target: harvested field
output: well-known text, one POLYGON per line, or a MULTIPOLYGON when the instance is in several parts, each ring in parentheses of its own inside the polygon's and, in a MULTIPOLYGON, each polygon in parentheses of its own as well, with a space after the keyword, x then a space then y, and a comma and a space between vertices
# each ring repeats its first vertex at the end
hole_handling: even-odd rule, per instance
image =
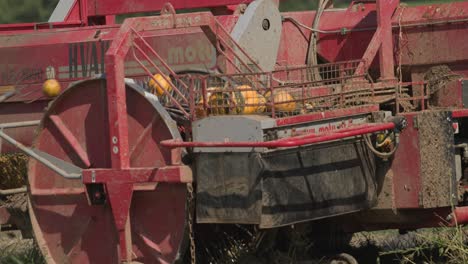
MULTIPOLYGON (((467 230, 460 228, 449 228, 427 229, 401 235, 397 230, 372 232, 363 232, 354 234, 349 243, 341 244, 342 249, 325 250, 316 242, 321 240, 311 240, 304 237, 309 233, 297 232, 287 237, 279 231, 260 232, 253 227, 237 225, 197 225, 195 231, 198 263, 229 264, 235 263, 244 264, 312 264, 316 263, 323 264, 331 263, 332 257, 341 252, 345 252, 355 257, 359 263, 468 263, 467 230), (294 243, 289 243, 293 237, 294 243)), ((31 237, 27 207, 26 194, 19 194, 2 198, 0 206, 5 207, 14 215, 17 226, 5 226, 0 235, 0 263, 45 263, 38 248, 31 237), (25 232, 20 232, 18 228, 25 232)), ((26 157, 21 155, 9 156, 4 155, 1 160, 2 164, 1 173, 5 180, 1 182, 3 188, 15 188, 23 185, 26 174, 26 157)), ((187 257, 183 263, 190 263, 187 257)))
POLYGON ((41 264, 46 262, 43 259, 39 249, 35 243, 33 239, 23 239, 20 231, 5 231, 0 233, 0 263, 25 264, 41 264))
POLYGON ((355 257, 358 263, 379 263, 383 264, 410 263, 450 263, 457 264, 468 263, 468 229, 460 228, 443 228, 424 229, 410 232, 401 235, 398 230, 392 230, 372 232, 361 232, 353 235, 350 242, 339 249, 338 248, 326 250, 319 245, 311 243, 301 243, 305 240, 298 240, 294 243, 289 243, 286 249, 280 242, 285 242, 284 238, 268 231, 264 236, 263 241, 259 242, 258 236, 251 237, 253 230, 239 229, 235 232, 229 228, 222 232, 226 238, 212 236, 213 241, 205 238, 197 242, 197 258, 200 263, 226 264, 230 263, 249 264, 295 264, 319 264, 338 263, 333 261, 333 257, 343 252, 355 257), (270 239, 276 236, 276 244, 270 239))

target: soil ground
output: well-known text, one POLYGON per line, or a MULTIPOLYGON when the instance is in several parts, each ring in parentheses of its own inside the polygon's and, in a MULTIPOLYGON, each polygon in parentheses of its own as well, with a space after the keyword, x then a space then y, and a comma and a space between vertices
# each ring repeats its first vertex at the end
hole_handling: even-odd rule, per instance
MULTIPOLYGON (((370 264, 377 263, 382 264, 405 263, 468 263, 468 247, 466 243, 468 236, 468 229, 444 228, 425 229, 401 234, 396 230, 357 233, 352 236, 350 242, 346 244, 339 250, 333 252, 325 251, 314 246, 301 246, 286 250, 274 246, 264 245, 267 250, 263 249, 263 241, 257 252, 252 252, 246 242, 249 238, 245 239, 242 235, 232 235, 242 233, 248 229, 234 229, 221 232, 224 236, 217 237, 213 240, 217 245, 221 245, 229 250, 217 251, 218 256, 209 261, 205 256, 200 255, 198 263, 229 264, 235 263, 244 264, 330 264, 333 256, 339 253, 346 253, 355 257, 358 263, 370 264), (464 241, 459 242, 457 237, 464 241)), ((23 237, 23 233, 11 227, 0 231, 0 263, 25 264, 29 263, 40 264, 45 263, 33 239, 23 237)), ((23 213, 25 196, 22 194, 7 198, 2 206, 16 206, 23 213)), ((197 244, 197 251, 206 251, 206 248, 214 246, 205 239, 198 239, 197 244)), ((28 220, 26 214, 24 214, 25 221, 28 220)), ((216 252, 216 248, 211 252, 216 252)))

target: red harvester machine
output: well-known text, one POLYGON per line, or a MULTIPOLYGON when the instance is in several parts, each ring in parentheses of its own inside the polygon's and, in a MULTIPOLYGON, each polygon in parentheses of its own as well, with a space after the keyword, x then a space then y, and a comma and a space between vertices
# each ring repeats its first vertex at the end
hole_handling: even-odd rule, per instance
POLYGON ((115 263, 135 261, 146 263, 173 263, 182 257, 187 240, 193 245, 193 220, 198 223, 243 224, 269 229, 326 219, 349 232, 395 228, 405 230, 468 222, 466 171, 468 160, 468 82, 464 79, 468 70, 468 2, 411 7, 400 5, 399 0, 353 1, 347 9, 333 9, 331 1, 320 1, 318 11, 279 13, 277 0, 215 0, 192 1, 174 0, 167 4, 157 0, 61 0, 48 23, 0 25, 0 85, 3 92, 0 108, 0 145, 2 154, 19 150, 31 157, 28 166, 29 211, 35 236, 48 263, 115 263), (64 90, 55 100, 43 95, 42 86, 47 79, 56 79, 64 90), (126 19, 122 25, 115 24, 115 15, 158 11, 161 15, 126 19), (175 9, 201 9, 205 11, 176 14, 175 9))

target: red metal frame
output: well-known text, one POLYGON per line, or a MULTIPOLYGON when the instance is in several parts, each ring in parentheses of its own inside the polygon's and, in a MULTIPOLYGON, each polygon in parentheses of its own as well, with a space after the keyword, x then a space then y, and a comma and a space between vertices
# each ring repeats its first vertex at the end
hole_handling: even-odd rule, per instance
POLYGON ((452 118, 464 118, 468 117, 468 109, 456 109, 452 111, 452 118))
POLYGON ((84 170, 82 176, 82 180, 84 184, 101 183, 107 183, 112 182, 116 184, 157 182, 164 183, 188 183, 192 182, 191 171, 189 167, 185 166, 167 166, 169 167, 155 168, 137 168, 121 170, 109 169, 94 169, 84 170))
POLYGON ((453 211, 447 218, 447 220, 449 224, 449 226, 456 227, 460 226, 458 225, 463 225, 468 223, 468 206, 464 206, 462 207, 456 207, 453 211))
MULTIPOLYGON (((164 4, 168 2, 159 0, 155 1, 147 0, 130 1, 120 0, 88 0, 88 16, 100 16, 122 14, 145 12, 151 11, 155 12, 163 9, 164 4)), ((190 9, 207 8, 224 7, 232 5, 245 4, 249 3, 253 0, 199 0, 195 1, 177 0, 169 1, 174 7, 176 9, 190 9)))
POLYGON ((4 24, 0 25, 0 33, 16 33, 19 31, 31 30, 33 31, 51 29, 74 28, 79 27, 85 25, 80 21, 67 21, 65 22, 57 22, 51 23, 47 22, 43 23, 30 23, 8 24, 4 24))
MULTIPOLYGON (((134 1, 116 0, 75 0, 68 11, 63 22, 27 23, 0 25, 0 31, 8 31, 31 30, 57 28, 63 28, 76 27, 88 25, 110 25, 115 24, 115 15, 119 15, 135 13, 156 12, 163 10, 168 1, 132 0, 134 1)), ((211 8, 219 13, 221 8, 225 10, 220 13, 231 14, 235 11, 235 6, 252 2, 252 0, 224 0, 220 1, 210 0, 194 1, 178 0, 174 0, 169 2, 176 9, 196 9, 211 8)))
MULTIPOLYGON (((129 232, 128 215, 133 192, 133 183, 138 182, 134 174, 128 172, 129 168, 128 125, 126 105, 124 60, 131 47, 135 45, 133 37, 136 32, 143 31, 189 28, 201 28, 209 36, 217 36, 219 31, 224 32, 211 13, 176 14, 170 14, 157 17, 127 19, 121 27, 105 56, 106 67, 108 114, 109 123, 110 147, 112 170, 103 171, 99 181, 105 184, 114 217, 115 224, 119 234, 120 256, 122 260, 131 260, 131 232, 129 232), (111 175, 119 175, 119 181, 111 175)), ((153 170, 142 170, 143 179, 153 179, 153 170)), ((170 177, 171 171, 166 170, 162 177, 170 177)), ((153 65, 159 73, 163 73, 157 66, 153 65)), ((89 176, 87 173, 84 179, 89 180, 89 176)), ((180 178, 180 182, 187 182, 180 178)), ((151 77, 151 72, 147 72, 151 77)), ((174 89, 178 89, 172 85, 174 89)))
POLYGON ((276 126, 285 126, 316 121, 344 117, 348 117, 365 113, 369 113, 379 111, 379 105, 370 105, 368 106, 357 107, 353 108, 339 109, 332 111, 328 111, 316 113, 312 113, 308 114, 286 117, 276 119, 276 126))
POLYGON ((395 80, 393 50, 393 43, 391 21, 393 14, 401 2, 398 0, 391 0, 389 1, 377 1, 377 21, 378 25, 375 33, 364 54, 363 59, 365 63, 361 63, 356 72, 358 74, 362 74, 367 71, 369 66, 373 61, 378 51, 379 52, 380 60, 380 77, 384 80, 395 80))
POLYGON ((165 147, 172 148, 241 148, 245 147, 260 148, 284 148, 295 147, 343 139, 356 136, 360 136, 371 133, 388 130, 391 130, 395 128, 395 123, 384 123, 380 124, 377 123, 373 124, 368 124, 356 126, 344 129, 339 129, 330 133, 312 134, 301 135, 301 136, 265 142, 189 142, 185 142, 174 140, 161 141, 161 145, 165 147))

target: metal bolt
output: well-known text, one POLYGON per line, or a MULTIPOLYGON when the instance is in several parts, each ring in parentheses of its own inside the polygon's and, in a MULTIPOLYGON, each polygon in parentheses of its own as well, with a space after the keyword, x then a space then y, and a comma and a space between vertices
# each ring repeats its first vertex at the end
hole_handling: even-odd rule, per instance
POLYGON ((450 214, 446 217, 446 221, 448 222, 451 222, 453 220, 453 216, 454 215, 450 214))
POLYGON ((264 19, 262 22, 262 26, 265 31, 269 30, 270 28, 270 21, 268 19, 264 19))
POLYGON ((112 139, 112 142, 115 144, 117 144, 118 140, 117 137, 114 136, 112 139))
POLYGON ((113 149, 114 154, 117 154, 119 152, 119 148, 116 146, 114 146, 113 149))
POLYGON ((96 181, 96 175, 94 169, 92 172, 91 179, 92 183, 95 183, 96 181))

